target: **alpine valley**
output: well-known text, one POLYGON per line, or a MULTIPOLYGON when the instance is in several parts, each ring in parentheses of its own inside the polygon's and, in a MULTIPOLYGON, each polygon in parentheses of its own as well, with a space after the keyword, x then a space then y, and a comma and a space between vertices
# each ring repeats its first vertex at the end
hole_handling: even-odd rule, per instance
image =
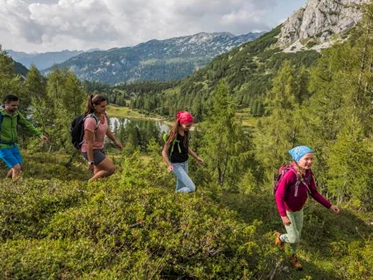
MULTIPOLYGON (((13 172, 0 160, 0 279, 271 279, 276 280, 311 279, 350 280, 373 279, 373 3, 360 0, 308 0, 305 5, 279 26, 251 41, 248 37, 241 40, 230 34, 201 34, 161 41, 154 40, 132 47, 80 54, 47 71, 44 77, 35 66, 27 71, 0 48, 0 96, 14 94, 20 98, 19 109, 49 140, 44 143, 19 129, 17 143, 2 143, 22 152, 22 177, 7 179, 13 172), (107 115, 113 120, 112 133, 105 131, 112 141, 105 141, 105 158, 115 166, 99 180, 87 182, 91 177, 91 166, 72 145, 69 130, 73 119, 92 106, 92 94, 100 94, 108 98, 107 115), (172 172, 168 172, 167 157, 160 152, 166 150, 163 127, 173 122, 168 144, 187 145, 190 156, 184 167, 197 189, 191 193, 176 193, 179 182, 172 172), (295 172, 297 179, 285 174, 281 193, 273 194, 273 183, 282 167, 297 159, 288 153, 294 147, 305 145, 313 150, 302 155, 295 172), (299 202, 299 208, 293 211, 296 236, 278 240, 286 230, 280 208, 293 200, 299 202), (189 111, 194 117, 191 133, 181 130, 180 121, 175 118, 181 110, 189 111), (185 142, 175 135, 184 132, 185 142)), ((94 113, 102 114, 107 100, 94 105, 94 113)), ((15 117, 9 116, 12 130, 16 127, 15 117)), ((93 172, 100 172, 104 163, 96 165, 93 172)))
MULTIPOLYGON (((285 61, 289 61, 294 68, 299 70, 303 67, 308 70, 317 63, 323 49, 327 49, 336 44, 344 42, 350 38, 355 39, 354 30, 362 18, 362 5, 366 4, 369 0, 342 0, 338 1, 330 0, 308 0, 303 8, 295 12, 282 24, 253 41, 245 43, 238 47, 217 57, 213 61, 180 82, 167 94, 160 86, 159 95, 154 95, 154 88, 147 85, 141 89, 137 88, 137 93, 141 93, 139 101, 133 103, 135 108, 143 109, 165 115, 173 116, 180 104, 190 104, 188 108, 201 116, 207 114, 210 107, 209 103, 202 100, 208 100, 211 93, 222 79, 226 81, 232 94, 240 107, 249 107, 249 112, 255 116, 261 116, 264 112, 265 95, 272 87, 273 78, 285 61), (146 89, 150 89, 148 95, 146 89)), ((127 85, 127 89, 130 93, 136 91, 131 85, 127 85)))

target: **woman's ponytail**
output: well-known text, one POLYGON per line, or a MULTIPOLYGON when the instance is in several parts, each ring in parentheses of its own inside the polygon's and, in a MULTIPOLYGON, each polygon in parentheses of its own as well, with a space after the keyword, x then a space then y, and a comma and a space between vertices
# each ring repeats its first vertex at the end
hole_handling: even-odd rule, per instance
POLYGON ((88 98, 86 106, 85 114, 84 115, 86 116, 95 112, 95 108, 94 105, 99 105, 101 102, 106 101, 106 98, 102 96, 99 94, 94 94, 96 95, 91 94, 88 98))

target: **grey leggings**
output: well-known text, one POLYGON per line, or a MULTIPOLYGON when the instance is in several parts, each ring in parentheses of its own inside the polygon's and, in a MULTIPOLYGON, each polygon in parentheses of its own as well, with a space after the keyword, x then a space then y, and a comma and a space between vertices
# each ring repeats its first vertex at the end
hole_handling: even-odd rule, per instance
POLYGON ((299 210, 301 211, 291 212, 286 211, 287 217, 290 219, 291 223, 289 226, 285 226, 286 232, 288 233, 280 235, 280 240, 282 241, 290 244, 292 249, 292 253, 296 253, 297 252, 297 248, 300 241, 301 233, 303 225, 303 209, 299 210))

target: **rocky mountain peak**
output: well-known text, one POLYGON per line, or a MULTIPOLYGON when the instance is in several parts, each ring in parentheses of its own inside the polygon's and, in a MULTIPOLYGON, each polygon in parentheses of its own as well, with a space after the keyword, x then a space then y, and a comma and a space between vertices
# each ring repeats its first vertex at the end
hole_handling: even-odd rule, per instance
POLYGON ((303 8, 300 9, 285 21, 282 27, 281 34, 279 35, 278 46, 286 51, 296 51, 308 46, 312 45, 314 49, 319 49, 325 47, 329 47, 331 43, 330 40, 334 34, 340 34, 346 32, 358 22, 362 17, 362 4, 370 2, 370 0, 308 0, 303 8))

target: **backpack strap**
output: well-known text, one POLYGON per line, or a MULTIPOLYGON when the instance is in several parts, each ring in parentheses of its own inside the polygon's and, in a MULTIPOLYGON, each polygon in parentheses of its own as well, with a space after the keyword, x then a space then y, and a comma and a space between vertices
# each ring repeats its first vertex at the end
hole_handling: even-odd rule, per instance
MULTIPOLYGON (((305 186, 306 186, 307 189, 309 194, 311 195, 311 190, 309 186, 307 184, 302 177, 298 176, 298 173, 297 175, 297 181, 295 185, 295 191, 294 196, 297 197, 298 193, 299 186, 301 183, 305 186)), ((313 179, 312 173, 307 177, 308 181, 310 181, 310 177, 312 177, 313 179)))
POLYGON ((100 124, 100 120, 98 119, 94 113, 92 113, 88 115, 84 118, 84 122, 86 118, 90 117, 94 119, 95 119, 96 123, 95 127, 95 131, 97 130, 100 124))
POLYGON ((177 144, 179 153, 181 153, 180 140, 177 140, 177 134, 172 142, 169 154, 170 159, 171 157, 171 156, 174 150, 175 144, 176 142, 177 144))
MULTIPOLYGON (((84 135, 84 123, 87 118, 89 118, 89 117, 94 119, 96 123, 95 128, 94 132, 95 130, 96 131, 98 128, 100 124, 100 120, 93 114, 95 113, 91 113, 84 117, 82 127, 83 125, 83 132, 82 132, 84 135)), ((94 133, 93 137, 94 137, 95 140, 95 133, 94 133)), ((84 142, 83 140, 82 143, 84 142)))
MULTIPOLYGON (((298 195, 299 185, 303 182, 307 187, 308 189, 308 186, 304 183, 302 178, 295 169, 290 166, 289 167, 285 173, 289 172, 287 171, 293 171, 296 176, 297 179, 295 183, 296 184, 290 185, 287 189, 288 192, 292 187, 295 187, 294 197, 297 197, 298 195)), ((285 175, 284 173, 283 175, 285 175)))

